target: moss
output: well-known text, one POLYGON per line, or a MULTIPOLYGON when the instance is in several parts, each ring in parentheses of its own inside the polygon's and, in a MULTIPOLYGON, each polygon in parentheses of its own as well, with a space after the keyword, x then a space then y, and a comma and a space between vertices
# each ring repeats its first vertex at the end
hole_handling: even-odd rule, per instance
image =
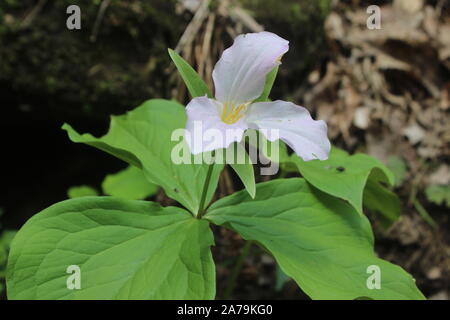
POLYGON ((29 27, 20 29, 20 22, 35 4, 34 1, 17 1, 10 0, 0 2, 0 17, 7 15, 14 17, 15 24, 2 23, 0 30, 0 93, 3 100, 10 103, 10 108, 18 108, 18 104, 28 104, 43 111, 48 111, 52 117, 66 121, 87 116, 106 118, 110 113, 121 113, 136 106, 146 98, 168 96, 169 89, 164 80, 164 72, 169 63, 166 48, 175 45, 182 32, 186 22, 183 17, 176 15, 174 9, 175 1, 159 0, 144 4, 139 1, 113 1, 107 10, 101 24, 96 42, 90 41, 100 3, 86 0, 78 1, 82 15, 82 29, 70 31, 66 28, 66 9, 73 1, 63 1, 48 2, 29 27), (17 102, 17 96, 20 101, 14 107, 13 102, 17 102), (95 107, 85 108, 86 104, 95 107), (149 61, 154 61, 149 67, 149 61))

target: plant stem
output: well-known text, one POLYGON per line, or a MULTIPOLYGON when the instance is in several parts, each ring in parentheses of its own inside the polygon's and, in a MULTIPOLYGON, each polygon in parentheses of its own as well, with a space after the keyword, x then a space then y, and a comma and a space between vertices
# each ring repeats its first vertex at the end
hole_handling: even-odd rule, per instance
POLYGON ((236 283, 236 281, 239 275, 243 265, 247 257, 254 242, 252 241, 247 241, 243 249, 241 254, 238 258, 229 278, 227 284, 224 294, 224 299, 229 299, 235 287, 236 283))
POLYGON ((424 220, 431 226, 436 229, 438 228, 438 226, 434 220, 429 214, 419 201, 416 198, 413 203, 413 204, 415 208, 424 220))
POLYGON ((204 215, 205 207, 205 203, 208 191, 208 187, 211 179, 213 169, 215 164, 214 165, 215 150, 213 150, 211 155, 212 159, 213 162, 209 165, 206 178, 204 184, 200 202, 199 206, 199 210, 197 216, 198 220, 199 219, 204 215))

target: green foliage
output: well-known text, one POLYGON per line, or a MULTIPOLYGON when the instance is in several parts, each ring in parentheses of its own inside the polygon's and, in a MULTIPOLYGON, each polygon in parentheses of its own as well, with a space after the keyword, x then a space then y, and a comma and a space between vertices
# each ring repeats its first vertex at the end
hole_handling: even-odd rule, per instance
POLYGON ((271 72, 267 74, 266 79, 265 85, 262 93, 260 97, 255 100, 255 102, 262 102, 267 101, 269 100, 269 96, 276 78, 278 71, 279 67, 277 65, 271 72))
POLYGON ((450 207, 450 186, 440 185, 431 185, 426 188, 425 192, 426 196, 429 201, 438 205, 444 205, 448 207, 450 207))
MULTIPOLYGON (((142 200, 156 194, 158 190, 158 186, 150 182, 146 179, 142 170, 132 166, 128 166, 128 167, 116 173, 107 175, 102 182, 102 188, 103 194, 129 200, 142 200)), ((95 196, 99 195, 98 191, 94 188, 86 185, 74 186, 68 189, 68 196, 70 199, 87 196, 95 196)))
POLYGON ((15 238, 12 245, 8 271, 8 299, 213 299, 215 294, 215 270, 209 246, 213 244, 213 237, 206 220, 193 219, 189 213, 180 208, 171 207, 163 208, 156 203, 97 197, 89 197, 69 200, 61 202, 46 209, 29 220, 15 238), (73 265, 80 267, 80 290, 68 290, 66 281, 69 276, 66 272, 67 268, 73 265))
POLYGON ((169 54, 171 58, 178 70, 188 89, 188 90, 193 98, 207 95, 209 98, 213 97, 211 92, 205 83, 194 69, 179 55, 173 49, 168 49, 169 54))
POLYGON ((416 287, 413 278, 399 267, 376 257, 373 251, 373 236, 368 220, 360 215, 349 205, 316 189, 301 179, 280 179, 257 185, 257 194, 254 201, 244 192, 239 192, 214 203, 205 217, 215 224, 227 226, 242 235, 244 239, 256 241, 272 254, 286 274, 294 279, 304 292, 314 299, 353 299, 363 296, 379 299, 423 299, 424 297, 416 287), (377 265, 382 271, 381 290, 370 290, 366 284, 368 278, 367 267, 377 265))
POLYGON ((363 203, 366 208, 373 212, 377 213, 380 221, 382 225, 386 228, 390 227, 393 223, 399 219, 401 212, 401 207, 400 200, 397 195, 385 187, 377 181, 369 178, 366 185, 364 189, 363 199, 363 203))
POLYGON ((86 185, 82 185, 80 186, 74 186, 69 188, 67 192, 68 198, 72 199, 75 198, 89 196, 96 196, 98 195, 98 191, 94 188, 86 185))
MULTIPOLYGON (((8 256, 10 249, 10 245, 16 233, 16 231, 9 230, 5 230, 1 232, 0 233, 0 296, 5 288, 4 284, 6 273, 8 256)), ((3 212, 3 208, 0 208, 0 216, 2 216, 3 212)), ((0 228, 2 227, 0 223, 0 228)))
POLYGON ((365 154, 348 155, 348 153, 342 150, 336 148, 332 148, 329 159, 324 161, 314 160, 306 162, 295 155, 292 156, 292 160, 297 166, 303 177, 310 183, 322 191, 347 201, 361 214, 363 214, 363 194, 366 183, 370 176, 374 181, 392 185, 394 182, 394 176, 387 167, 377 160, 365 154))
POLYGON ((16 233, 16 231, 6 230, 0 234, 0 278, 4 278, 5 274, 6 263, 9 251, 10 245, 16 233))
POLYGON ((407 174, 407 168, 405 163, 403 159, 399 157, 395 156, 392 156, 388 158, 387 166, 393 173, 395 177, 395 186, 401 186, 406 178, 407 174))
POLYGON ((233 161, 230 165, 235 172, 243 183, 250 196, 253 198, 255 197, 256 189, 255 182, 254 169, 251 160, 244 147, 239 143, 235 143, 228 148, 229 151, 232 148, 236 148, 234 154, 236 159, 242 158, 245 161, 233 161))
POLYGON ((6 274, 7 261, 11 243, 13 239, 16 234, 16 231, 6 230, 7 231, 3 231, 0 235, 0 295, 4 289, 4 284, 3 284, 6 274))
MULTIPOLYGON (((362 214, 362 209, 361 205, 371 211, 378 214, 381 224, 386 228, 388 227, 400 217, 401 211, 400 200, 397 195, 388 189, 385 184, 392 185, 395 179, 394 174, 385 166, 377 160, 367 155, 361 155, 349 156, 348 153, 333 146, 328 160, 324 161, 317 160, 313 161, 305 162, 295 155, 289 155, 285 144, 279 140, 279 161, 282 174, 285 174, 299 171, 308 182, 312 184, 317 188, 327 193, 348 201, 362 214), (347 187, 342 188, 342 180, 347 187)), ((270 142, 260 135, 259 139, 263 139, 262 150, 266 157, 274 161, 274 158, 267 154, 267 150, 270 150, 270 142)))
POLYGON ((275 290, 277 291, 281 291, 286 282, 290 281, 290 277, 285 274, 278 264, 276 264, 276 277, 275 290))
POLYGON ((438 225, 422 205, 416 198, 413 202, 413 205, 422 218, 432 227, 436 229, 438 228, 438 225))
MULTIPOLYGON (((245 165, 230 164, 247 189, 216 202, 203 214, 216 189, 222 165, 174 163, 174 150, 188 150, 186 142, 172 140, 175 130, 185 128, 186 116, 183 106, 173 101, 150 100, 123 116, 113 117, 107 134, 99 138, 86 134, 80 135, 66 123, 63 127, 72 141, 93 146, 126 161, 131 167, 106 178, 102 186, 105 193, 126 199, 107 197, 85 197, 93 191, 85 187, 70 190, 71 196, 83 196, 56 204, 31 218, 15 238, 12 244, 7 276, 9 299, 212 299, 215 295, 215 272, 210 247, 214 242, 209 222, 236 230, 243 238, 256 242, 273 255, 280 267, 278 274, 278 289, 289 276, 313 299, 424 299, 412 277, 401 268, 376 257, 373 250, 373 234, 368 220, 363 214, 363 205, 370 210, 379 213, 385 226, 389 226, 401 214, 398 198, 385 186, 394 184, 394 176, 388 168, 374 158, 361 154, 351 155, 334 147, 328 160, 305 162, 295 155, 289 155, 285 144, 281 143, 280 165, 285 172, 293 172, 294 164, 304 178, 280 179, 256 185, 253 167, 245 150, 239 143, 229 148, 238 148, 234 158, 245 157, 245 165), (163 208, 157 203, 128 200, 148 197, 155 192, 158 184, 167 195, 184 205, 191 213, 176 207, 163 208), (80 290, 68 290, 67 267, 76 265, 80 268, 82 280, 80 290), (370 270, 374 266, 383 271, 379 279, 381 287, 375 290, 369 286, 370 270)), ((202 79, 177 53, 168 51, 193 97, 212 94, 202 79)), ((268 75, 261 101, 267 100, 277 72, 277 67, 268 75)), ((268 152, 270 143, 259 134, 266 157, 274 159, 268 152)), ((188 158, 194 163, 195 157, 188 153, 188 158)))
MULTIPOLYGON (((173 131, 185 127, 186 117, 183 106, 174 101, 156 99, 147 101, 139 107, 123 116, 112 117, 109 133, 99 139, 89 134, 80 135, 67 124, 63 126, 72 141, 90 145, 109 153, 141 169, 144 173, 145 178, 151 183, 161 186, 165 191, 167 195, 181 203, 194 214, 198 213, 203 186, 197 181, 205 181, 208 165, 204 163, 196 165, 192 156, 191 164, 175 164, 172 160, 172 151, 179 142, 171 139, 173 131)), ((207 204, 211 199, 217 186, 218 178, 223 166, 215 164, 207 198, 207 204)))
MULTIPOLYGON (((247 240, 253 240, 274 256, 283 273, 292 278, 312 299, 355 299, 361 297, 376 299, 424 299, 411 276, 399 267, 377 258, 373 251, 373 236, 368 219, 358 213, 356 208, 343 200, 321 191, 301 178, 275 180, 256 185, 256 197, 252 201, 250 188, 217 201, 208 210, 202 219, 195 219, 185 210, 173 207, 163 208, 156 203, 99 197, 86 197, 61 202, 34 216, 19 232, 12 244, 7 277, 9 299, 210 299, 215 297, 214 266, 209 247, 214 243, 208 221, 234 230, 247 240), (78 265, 82 273, 81 290, 67 290, 67 269, 70 265, 78 265), (378 266, 382 272, 380 280, 381 289, 373 290, 367 286, 370 266, 378 266)), ((165 112, 176 112, 178 105, 168 101, 152 100, 127 115, 113 119, 110 131, 106 136, 97 139, 89 135, 80 136, 66 126, 73 141, 83 141, 139 164, 147 179, 154 179, 174 168, 156 167, 158 158, 150 150, 158 150, 162 164, 166 155, 170 159, 165 147, 156 144, 161 135, 152 138, 153 112, 160 114, 164 129, 170 124, 164 121, 165 112)), ((357 162, 357 157, 335 149, 327 165, 341 165, 356 164, 357 170, 349 170, 355 180, 361 175, 368 179, 365 194, 369 208, 381 208, 374 201, 380 192, 390 202, 390 196, 379 182, 388 180, 389 175, 357 162)), ((173 182, 174 186, 188 195, 186 186, 194 178, 185 171, 182 179, 173 182)), ((394 219, 391 211, 383 212, 386 220, 394 219)), ((326 169, 320 166, 307 168, 307 172, 326 169)), ((243 172, 240 177, 245 181, 250 177, 243 172)), ((194 182, 201 186, 206 176, 194 182)), ((170 114, 170 119, 176 123, 176 115, 170 114)), ((325 187, 333 184, 325 180, 325 187)))
POLYGON ((130 200, 142 200, 155 194, 158 190, 158 186, 149 182, 145 179, 143 171, 133 166, 130 166, 114 174, 107 175, 102 184, 102 189, 104 194, 130 200))
MULTIPOLYGON (((395 178, 393 173, 379 161, 367 155, 360 154, 351 156, 346 152, 333 146, 328 160, 322 161, 317 160, 305 162, 294 154, 289 156, 286 149, 286 145, 280 141, 280 168, 286 173, 293 172, 299 170, 305 179, 319 189, 327 193, 348 201, 362 214, 362 206, 373 212, 378 214, 381 224, 386 228, 388 227, 400 217, 401 211, 400 201, 397 195, 388 189, 385 184, 392 185, 395 178), (297 170, 292 168, 295 163, 297 170)), ((266 140, 262 140, 267 144, 271 143, 266 140)))

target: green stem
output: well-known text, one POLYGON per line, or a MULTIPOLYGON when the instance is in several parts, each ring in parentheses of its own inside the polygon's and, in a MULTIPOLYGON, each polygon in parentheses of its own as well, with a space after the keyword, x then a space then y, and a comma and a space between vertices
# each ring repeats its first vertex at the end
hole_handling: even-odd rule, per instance
POLYGON ((431 226, 436 229, 436 228, 439 228, 434 220, 422 205, 416 198, 413 203, 413 204, 415 208, 424 220, 431 226))
POLYGON ((247 257, 254 242, 252 241, 247 241, 243 249, 241 254, 238 258, 229 278, 227 284, 224 294, 224 299, 229 299, 236 285, 236 282, 241 270, 244 263, 247 257))
POLYGON ((199 219, 204 215, 205 207, 205 203, 211 178, 213 169, 215 164, 214 165, 215 150, 213 150, 211 155, 212 159, 213 162, 209 165, 206 178, 204 184, 198 211, 197 218, 199 219))

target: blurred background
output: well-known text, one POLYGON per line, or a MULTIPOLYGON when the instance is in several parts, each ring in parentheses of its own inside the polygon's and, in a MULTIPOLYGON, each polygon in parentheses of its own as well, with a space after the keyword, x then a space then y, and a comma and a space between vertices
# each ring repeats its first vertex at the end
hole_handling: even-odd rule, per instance
MULTIPOLYGON (((402 218, 386 230, 373 219, 377 255, 400 265, 416 278, 418 287, 430 299, 450 299, 450 116, 450 0, 343 1, 323 0, 224 0, 220 1, 174 0, 129 1, 121 0, 59 0, 1 0, 0 5, 0 136, 3 141, 0 204, 0 279, 2 283, 10 238, 30 217, 52 204, 68 198, 68 188, 85 184, 100 190, 105 176, 125 168, 126 164, 104 153, 87 146, 71 143, 60 127, 66 121, 79 131, 101 135, 107 131, 110 114, 123 114, 150 98, 173 98, 185 104, 189 96, 167 53, 167 48, 174 48, 191 63, 212 87, 211 72, 222 51, 231 44, 236 35, 247 32, 271 31, 290 41, 290 51, 285 55, 271 97, 293 101, 308 108, 316 117, 327 121, 330 137, 335 145, 352 152, 365 152, 383 161, 395 172, 397 183, 395 190, 402 202, 402 218), (74 4, 81 8, 81 30, 67 30, 67 7, 74 4), (381 29, 370 30, 367 26, 369 4, 381 7, 381 29)), ((231 297, 239 299, 307 299, 299 288, 279 272, 272 258, 254 246, 244 263, 231 297)), ((217 266, 218 298, 224 297, 231 269, 242 249, 243 241, 235 233, 216 229, 216 243, 213 253, 217 266)), ((219 193, 228 194, 242 187, 231 173, 226 172, 228 179, 220 182, 219 193)), ((168 200, 161 191, 151 198, 164 204, 168 200)))

